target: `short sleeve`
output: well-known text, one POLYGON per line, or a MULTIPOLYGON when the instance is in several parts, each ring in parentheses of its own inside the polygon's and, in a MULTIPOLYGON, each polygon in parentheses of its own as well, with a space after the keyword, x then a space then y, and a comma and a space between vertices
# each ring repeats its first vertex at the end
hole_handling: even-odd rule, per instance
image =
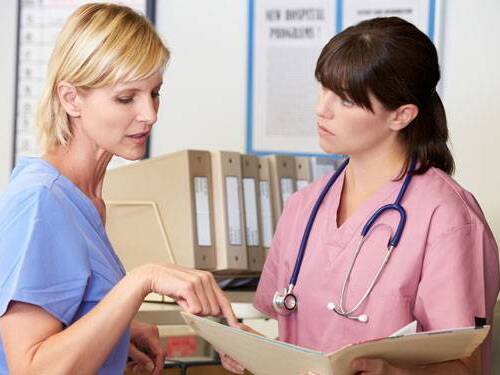
POLYGON ((288 230, 285 222, 290 222, 291 215, 297 212, 296 208, 299 197, 297 192, 287 199, 282 214, 279 219, 275 233, 260 278, 255 296, 254 307, 258 310, 270 317, 277 319, 277 314, 273 307, 272 303, 275 292, 279 289, 286 286, 279 284, 279 277, 282 265, 283 240, 288 230))
POLYGON ((11 301, 25 302, 41 307, 64 324, 70 325, 82 301, 90 274, 90 269, 84 240, 73 224, 70 211, 45 186, 31 192, 12 197, 0 216, 0 260, 0 316, 5 313, 11 301))
POLYGON ((491 318, 499 287, 498 250, 490 230, 479 223, 469 223, 456 228, 436 238, 429 246, 426 252, 414 307, 414 314, 424 331, 469 326, 474 326, 474 317, 482 317, 491 318))
POLYGON ((275 235, 261 274, 258 286, 256 291, 254 305, 255 308, 268 316, 276 319, 277 317, 272 305, 272 301, 277 288, 279 248, 278 236, 275 235))

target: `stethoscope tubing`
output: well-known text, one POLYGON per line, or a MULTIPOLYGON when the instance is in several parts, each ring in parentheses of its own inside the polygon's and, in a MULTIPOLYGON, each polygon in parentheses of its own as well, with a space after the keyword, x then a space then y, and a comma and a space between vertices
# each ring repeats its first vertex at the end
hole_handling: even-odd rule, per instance
MULTIPOLYGON (((362 304, 370 294, 381 275, 393 251, 398 245, 402 235, 406 222, 407 217, 406 212, 401 205, 401 202, 413 176, 416 164, 416 158, 412 157, 405 177, 402 186, 394 203, 385 205, 376 210, 375 212, 365 224, 361 232, 361 237, 356 248, 351 265, 348 270, 342 286, 340 300, 338 305, 331 303, 333 306, 332 310, 342 316, 353 319, 358 319, 352 315, 362 304), (344 308, 344 298, 346 291, 355 262, 360 252, 366 236, 378 218, 386 212, 392 210, 399 212, 400 219, 395 233, 389 241, 386 255, 383 262, 371 282, 368 288, 359 301, 352 308, 348 310, 344 308)), ((305 254, 308 240, 318 212, 321 205, 328 192, 349 163, 349 159, 346 159, 330 178, 321 192, 312 209, 302 237, 293 272, 290 278, 289 285, 285 292, 286 295, 290 295, 296 300, 293 290, 297 282, 300 271, 305 254)))
POLYGON ((330 190, 332 186, 336 181, 345 168, 349 162, 349 159, 346 159, 335 172, 329 180, 321 192, 313 207, 304 231, 299 249, 298 255, 295 263, 293 272, 290 278, 289 285, 295 286, 300 272, 301 266, 303 261, 308 240, 316 217, 320 207, 325 197, 330 190))

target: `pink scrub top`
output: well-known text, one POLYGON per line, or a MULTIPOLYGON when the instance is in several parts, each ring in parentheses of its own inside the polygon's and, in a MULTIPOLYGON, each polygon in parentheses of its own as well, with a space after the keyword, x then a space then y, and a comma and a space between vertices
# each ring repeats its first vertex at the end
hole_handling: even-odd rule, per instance
MULTIPOLYGON (((345 171, 340 176, 325 198, 314 223, 294 293, 298 299, 298 310, 288 316, 279 315, 273 310, 272 301, 275 292, 288 286, 303 233, 313 205, 330 176, 326 176, 294 194, 287 201, 276 231, 270 252, 265 264, 255 298, 255 307, 266 315, 278 319, 280 340, 297 345, 329 353, 351 343, 387 336, 414 320, 418 321, 419 330, 424 331, 457 327, 474 326, 474 317, 486 317, 490 325, 499 289, 499 272, 498 249, 493 235, 475 198, 439 169, 431 168, 424 174, 413 177, 402 201, 407 214, 407 221, 400 241, 372 292, 355 314, 367 314, 370 322, 364 323, 342 317, 327 309, 328 302, 338 303, 346 273, 351 264, 354 250, 364 224, 379 207, 394 202, 402 184, 402 180, 389 182, 365 202, 338 228, 336 220, 345 171)), ((389 238, 397 226, 400 215, 393 210, 381 216, 368 235, 352 273, 344 304, 346 309, 352 308, 365 292, 385 256, 389 238)), ((482 347, 483 373, 490 374, 491 338, 482 347)))

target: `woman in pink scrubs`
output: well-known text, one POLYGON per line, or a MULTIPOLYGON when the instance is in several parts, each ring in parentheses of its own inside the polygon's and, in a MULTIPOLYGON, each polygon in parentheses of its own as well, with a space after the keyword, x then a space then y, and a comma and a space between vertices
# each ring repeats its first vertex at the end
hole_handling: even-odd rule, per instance
MULTIPOLYGON (((274 293, 288 286, 305 228, 312 208, 331 175, 319 180, 289 197, 279 222, 270 253, 267 259, 256 295, 255 308, 279 321, 279 340, 326 352, 334 351, 347 344, 386 336, 416 319, 421 331, 474 325, 474 317, 486 317, 490 323, 499 288, 498 251, 493 235, 475 198, 450 177, 455 163, 447 146, 448 132, 444 108, 436 90, 440 75, 436 50, 430 39, 411 24, 398 18, 381 18, 363 22, 342 32, 331 39, 321 52, 315 74, 321 85, 316 111, 319 142, 324 152, 349 155, 349 162, 324 199, 313 225, 294 292, 298 302, 298 310, 288 315, 280 315, 273 308, 274 293), (377 209, 396 200, 412 156, 417 160, 416 170, 401 203, 407 214, 407 221, 400 241, 370 294, 353 315, 366 314, 368 321, 364 322, 339 315, 327 307, 330 302, 338 303, 346 274, 352 264, 353 254, 363 226, 377 209)), ((399 213, 391 210, 380 217, 370 232, 354 266, 344 300, 345 309, 350 309, 359 302, 386 256, 388 240, 393 236, 399 221, 399 213)), ((480 365, 484 375, 490 372, 491 344, 489 338, 470 358, 417 368, 397 368, 380 359, 361 359, 353 361, 352 368, 362 374, 451 374, 474 373, 480 365)), ((224 366, 235 372, 242 370, 234 361, 222 354, 224 366)))

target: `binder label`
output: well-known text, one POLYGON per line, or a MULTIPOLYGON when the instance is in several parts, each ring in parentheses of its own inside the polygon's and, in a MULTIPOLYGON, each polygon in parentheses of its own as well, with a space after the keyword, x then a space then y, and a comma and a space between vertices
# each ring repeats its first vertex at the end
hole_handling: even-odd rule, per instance
POLYGON ((246 234, 247 246, 259 246, 260 242, 259 237, 259 233, 257 215, 257 207, 256 186, 254 178, 243 178, 243 185, 244 205, 245 209, 246 229, 246 234))
POLYGON ((316 180, 333 171, 336 169, 336 160, 328 157, 325 157, 321 158, 317 157, 312 159, 312 170, 313 180, 316 180))
POLYGON ((281 178, 280 182, 281 186, 282 198, 282 204, 284 205, 286 201, 294 192, 295 191, 294 186, 294 180, 291 178, 281 178))
POLYGON ((206 177, 194 177, 195 196, 196 224, 197 232, 198 246, 212 246, 210 220, 209 201, 208 178, 206 177))
POLYGON ((263 245, 264 247, 269 248, 271 244, 273 232, 272 221, 272 211, 270 191, 270 186, 269 181, 260 181, 259 184, 260 190, 260 194, 261 212, 263 245))
POLYGON ((309 181, 305 180, 297 180, 297 190, 299 190, 305 187, 309 184, 309 181))
POLYGON ((226 184, 226 202, 228 223, 228 227, 229 241, 230 245, 242 245, 242 227, 241 223, 239 198, 238 185, 238 178, 234 176, 226 176, 225 180, 226 184))

